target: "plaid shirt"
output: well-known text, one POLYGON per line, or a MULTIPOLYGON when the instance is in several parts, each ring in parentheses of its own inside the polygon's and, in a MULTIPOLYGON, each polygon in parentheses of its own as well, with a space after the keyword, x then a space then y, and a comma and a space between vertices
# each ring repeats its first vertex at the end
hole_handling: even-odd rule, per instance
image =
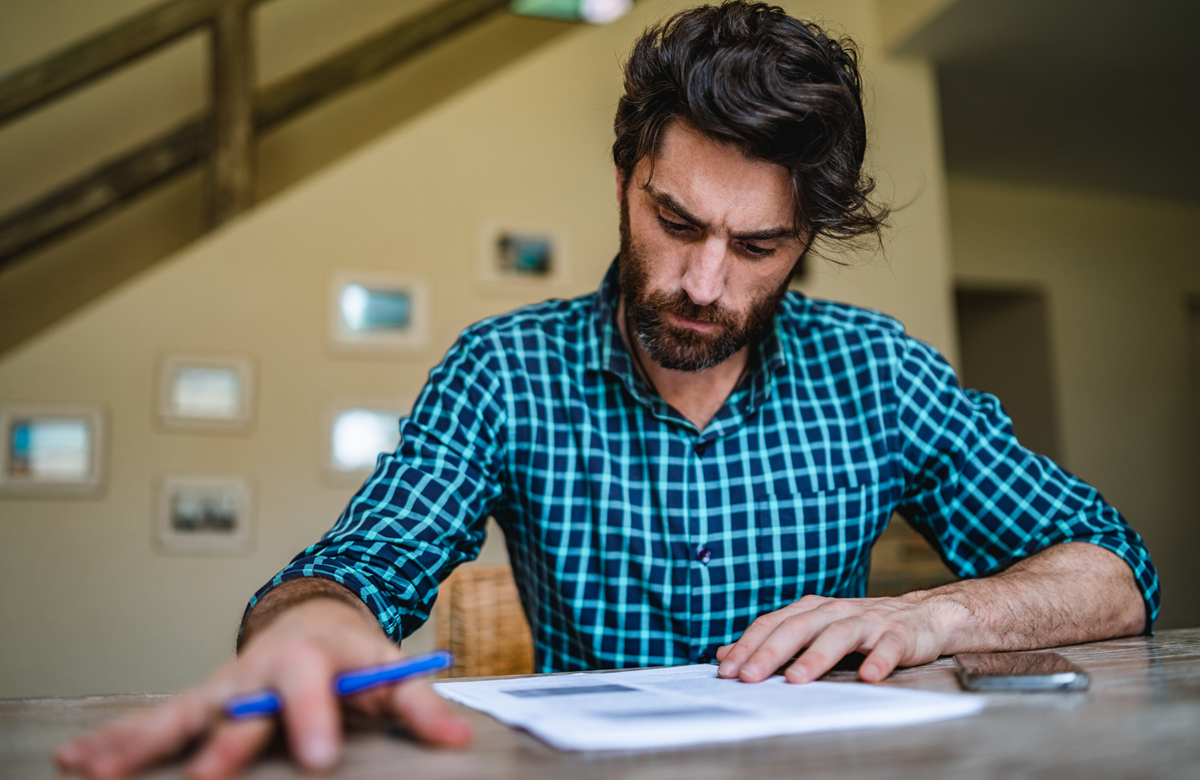
POLYGON ((489 514, 502 526, 523 603, 534 633, 539 672, 706 662, 718 646, 736 640, 753 619, 808 595, 863 597, 872 547, 896 510, 933 543, 951 570, 961 577, 987 576, 1052 544, 1074 540, 1098 544, 1125 559, 1138 579, 1150 620, 1159 610, 1157 574, 1139 537, 1094 489, 1017 443, 1009 420, 994 397, 959 387, 951 368, 932 348, 905 335, 901 324, 881 314, 790 293, 779 307, 773 330, 757 348, 752 370, 702 432, 647 388, 636 372, 614 320, 620 285, 614 264, 597 294, 530 307, 471 326, 434 370, 411 414, 400 421, 401 442, 394 454, 385 454, 332 529, 260 590, 250 606, 272 585, 300 576, 331 578, 350 588, 373 610, 390 636, 399 641, 427 621, 440 581, 480 551, 489 514))

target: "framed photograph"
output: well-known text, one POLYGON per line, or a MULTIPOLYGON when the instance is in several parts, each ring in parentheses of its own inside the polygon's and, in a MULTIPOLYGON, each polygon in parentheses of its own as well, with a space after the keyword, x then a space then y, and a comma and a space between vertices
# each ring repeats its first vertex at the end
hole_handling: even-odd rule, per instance
POLYGON ((105 416, 102 407, 91 405, 0 404, 0 435, 4 436, 0 450, 0 493, 9 494, 85 495, 100 493, 104 477, 105 416))
POLYGON ((422 349, 427 345, 429 335, 430 299, 428 284, 423 280, 411 277, 368 273, 343 273, 334 278, 331 289, 329 328, 331 343, 339 351, 404 351, 422 349))
POLYGON ((568 232, 560 226, 527 222, 496 220, 486 223, 482 231, 480 275, 481 281, 490 288, 522 289, 530 286, 551 286, 563 284, 567 280, 568 258, 568 232))
POLYGON ((373 471, 379 454, 393 452, 399 444, 399 420, 411 411, 412 402, 392 400, 374 401, 341 402, 332 406, 327 417, 326 471, 337 478, 358 482, 373 471))
POLYGON ((252 537, 251 489, 247 480, 240 477, 173 476, 163 478, 159 496, 157 540, 163 551, 175 553, 237 553, 250 551, 252 537))
POLYGON ((171 354, 161 361, 158 407, 159 419, 165 427, 174 429, 232 431, 246 430, 251 426, 253 415, 254 383, 254 363, 250 358, 234 356, 196 356, 171 354))

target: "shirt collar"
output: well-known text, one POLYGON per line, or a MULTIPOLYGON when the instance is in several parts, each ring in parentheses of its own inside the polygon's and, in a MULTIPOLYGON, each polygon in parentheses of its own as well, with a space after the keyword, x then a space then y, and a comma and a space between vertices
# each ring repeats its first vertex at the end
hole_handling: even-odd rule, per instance
POLYGON ((592 316, 592 342, 594 347, 588 367, 609 372, 618 378, 638 401, 653 408, 655 400, 665 407, 661 399, 647 387, 635 370, 631 356, 621 335, 616 319, 621 294, 618 265, 615 259, 607 271, 596 296, 592 316))

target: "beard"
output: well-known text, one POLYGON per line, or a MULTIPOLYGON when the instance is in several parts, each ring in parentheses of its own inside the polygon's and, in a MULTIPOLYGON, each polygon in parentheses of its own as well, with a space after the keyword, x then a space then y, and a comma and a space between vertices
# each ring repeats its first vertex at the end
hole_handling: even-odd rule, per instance
POLYGON ((648 261, 633 242, 630 229, 627 197, 622 195, 620 223, 621 247, 618 263, 621 289, 629 319, 644 350, 658 365, 670 370, 697 372, 715 367, 752 342, 757 343, 771 327, 776 309, 787 293, 789 279, 785 279, 778 288, 753 301, 748 311, 740 316, 715 302, 703 306, 696 304, 683 289, 673 294, 649 289, 648 261), (695 321, 716 325, 715 329, 704 333, 674 326, 668 318, 668 314, 695 321))

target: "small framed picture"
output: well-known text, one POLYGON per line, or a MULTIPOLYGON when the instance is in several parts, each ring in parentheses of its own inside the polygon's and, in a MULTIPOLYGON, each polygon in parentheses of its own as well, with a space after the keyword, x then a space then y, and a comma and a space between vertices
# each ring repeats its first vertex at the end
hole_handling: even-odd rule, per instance
POLYGON ((254 390, 254 362, 248 357, 227 356, 223 357, 180 355, 171 354, 163 359, 160 372, 158 409, 160 420, 165 427, 175 429, 233 431, 248 429, 252 423, 254 390))
POLYGON ((552 286, 566 282, 568 241, 566 229, 555 226, 516 221, 492 221, 485 224, 482 234, 482 244, 480 274, 481 281, 490 286, 498 285, 518 289, 529 285, 552 286))
POLYGON ((0 450, 0 492, 7 494, 85 495, 98 493, 102 489, 104 472, 105 415, 101 407, 93 405, 0 404, 0 430, 4 439, 0 450))
POLYGON ((411 410, 411 402, 397 401, 367 402, 344 402, 333 405, 328 416, 327 453, 326 470, 334 476, 359 481, 373 471, 380 454, 394 452, 399 443, 399 420, 411 410))
POLYGON ((157 540, 163 551, 175 553, 236 553, 249 551, 252 538, 252 519, 251 490, 247 480, 241 477, 173 476, 163 478, 159 496, 157 540))
POLYGON ((403 351, 421 349, 427 345, 429 329, 429 290, 426 281, 411 277, 364 273, 344 273, 335 277, 331 289, 329 329, 331 341, 336 349, 344 351, 403 351))

